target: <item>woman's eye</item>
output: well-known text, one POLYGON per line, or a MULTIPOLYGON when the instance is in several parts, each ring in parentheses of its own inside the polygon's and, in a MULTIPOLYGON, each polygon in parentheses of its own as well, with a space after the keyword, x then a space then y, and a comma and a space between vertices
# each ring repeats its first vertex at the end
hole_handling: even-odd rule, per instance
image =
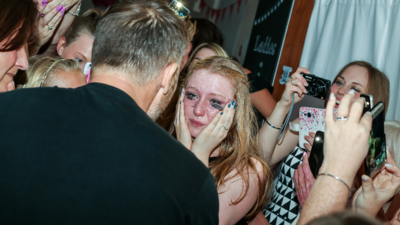
POLYGON ((211 106, 219 110, 222 110, 224 108, 222 107, 220 102, 216 100, 211 100, 211 106))
POLYGON ((186 98, 190 100, 194 100, 197 96, 196 94, 192 93, 186 93, 186 98))
POLYGON ((356 92, 360 93, 360 89, 359 91, 356 87, 352 87, 352 89, 356 92))
POLYGON ((76 60, 78 63, 82 63, 84 61, 82 59, 78 58, 76 58, 76 60))
POLYGON ((343 85, 344 84, 340 81, 336 81, 335 83, 339 85, 343 85))

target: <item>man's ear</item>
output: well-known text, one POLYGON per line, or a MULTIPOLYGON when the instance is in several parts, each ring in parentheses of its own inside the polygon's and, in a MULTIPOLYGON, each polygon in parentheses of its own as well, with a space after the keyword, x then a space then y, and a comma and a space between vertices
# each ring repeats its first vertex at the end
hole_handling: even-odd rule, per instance
POLYGON ((57 45, 57 52, 60 57, 65 49, 67 42, 66 43, 66 38, 64 37, 62 37, 59 41, 57 45))
POLYGON ((173 81, 175 81, 175 74, 178 67, 178 64, 176 63, 171 63, 163 69, 162 74, 161 88, 164 88, 163 93, 164 95, 168 93, 169 90, 171 89, 170 86, 173 81))

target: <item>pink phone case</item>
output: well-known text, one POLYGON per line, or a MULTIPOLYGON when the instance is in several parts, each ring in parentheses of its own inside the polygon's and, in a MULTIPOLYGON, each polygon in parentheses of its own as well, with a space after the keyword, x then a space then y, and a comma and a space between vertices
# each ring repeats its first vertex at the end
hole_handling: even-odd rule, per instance
MULTIPOLYGON (((303 144, 308 143, 303 136, 307 135, 308 136, 310 132, 325 131, 325 123, 326 109, 322 109, 309 107, 301 107, 299 111, 299 123, 300 127, 299 134, 299 145, 301 148, 305 148, 303 144)), ((334 116, 338 115, 337 114, 337 109, 334 109, 334 116)))

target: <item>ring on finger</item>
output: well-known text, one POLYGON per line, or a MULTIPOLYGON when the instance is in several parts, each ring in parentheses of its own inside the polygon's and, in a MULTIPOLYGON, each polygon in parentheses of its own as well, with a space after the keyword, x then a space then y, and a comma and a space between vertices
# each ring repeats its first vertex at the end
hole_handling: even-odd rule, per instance
POLYGON ((223 128, 227 130, 229 129, 224 126, 223 127, 223 128))
POLYGON ((337 121, 341 121, 348 120, 348 117, 335 117, 336 122, 337 121))
POLYGON ((45 26, 48 26, 48 29, 51 30, 53 29, 53 27, 48 25, 45 26))
POLYGON ((291 79, 291 84, 295 86, 297 85, 294 83, 293 84, 293 79, 291 79))

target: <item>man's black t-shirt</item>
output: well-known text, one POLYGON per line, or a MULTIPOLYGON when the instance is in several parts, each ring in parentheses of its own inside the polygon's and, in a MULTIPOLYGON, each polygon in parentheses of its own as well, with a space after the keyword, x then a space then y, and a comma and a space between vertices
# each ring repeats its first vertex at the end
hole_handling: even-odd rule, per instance
POLYGON ((104 84, 92 83, 83 87, 75 89, 46 88, 26 89, 0 94, 0 223, 5 224, 218 224, 218 197, 213 178, 208 170, 195 156, 150 119, 127 94, 116 88, 104 84))

